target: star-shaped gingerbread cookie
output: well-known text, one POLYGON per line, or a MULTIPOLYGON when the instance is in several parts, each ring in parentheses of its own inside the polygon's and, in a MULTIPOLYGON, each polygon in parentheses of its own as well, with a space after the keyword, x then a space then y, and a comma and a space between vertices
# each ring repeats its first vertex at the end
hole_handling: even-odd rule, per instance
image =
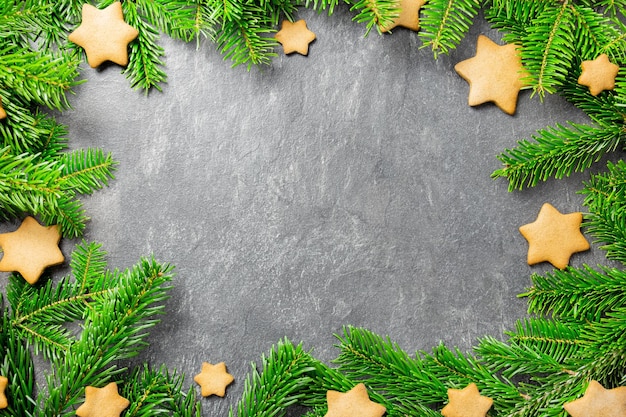
POLYGON ((519 92, 525 85, 523 80, 526 75, 522 63, 517 44, 509 44, 500 46, 483 35, 479 35, 477 43, 476 56, 457 63, 455 69, 460 76, 469 83, 470 88, 468 102, 470 106, 475 106, 489 102, 493 102, 506 113, 511 115, 515 113, 519 92))
POLYGON ((608 56, 605 54, 601 54, 596 59, 592 60, 583 61, 581 65, 582 72, 578 79, 579 84, 589 87, 590 93, 594 96, 596 96, 605 90, 612 90, 615 86, 615 79, 619 70, 619 66, 610 62, 608 56))
POLYGON ((370 400, 364 383, 360 383, 345 393, 332 390, 327 391, 327 398, 328 410, 324 417, 382 417, 386 410, 385 407, 370 400))
POLYGON ((541 208, 537 218, 534 222, 524 225, 519 228, 520 233, 525 237, 529 244, 527 261, 530 266, 545 261, 549 262, 558 269, 566 269, 572 254, 587 250, 591 247, 579 229, 583 218, 581 212, 562 214, 549 203, 545 203, 541 208))
POLYGON ((8 385, 8 378, 4 376, 0 376, 0 409, 4 409, 8 407, 8 402, 5 391, 8 385))
POLYGON ((381 32, 387 32, 396 27, 400 26, 414 31, 418 31, 420 26, 419 23, 419 12, 422 6, 425 4, 426 0, 400 0, 399 8, 400 12, 399 16, 393 20, 390 24, 381 27, 381 32))
POLYGON ((226 387, 232 383, 234 379, 232 375, 228 373, 224 361, 214 365, 206 362, 202 363, 202 372, 194 376, 194 381, 201 386, 201 394, 205 397, 212 395, 216 395, 224 398, 226 387))
POLYGON ((289 54, 296 52, 302 55, 308 55, 309 44, 316 39, 316 35, 308 29, 305 21, 301 19, 293 23, 287 20, 283 20, 281 28, 275 35, 275 39, 282 44, 284 53, 289 54))
POLYGON ((33 217, 26 217, 18 229, 13 232, 0 234, 0 246, 5 253, 0 261, 0 271, 7 272, 19 272, 28 283, 33 284, 37 282, 46 267, 62 264, 64 257, 58 246, 61 236, 59 226, 41 226, 33 217))
POLYGON ((573 417, 626 417, 626 387, 619 387, 612 389, 605 389, 598 381, 591 381, 588 386, 583 397, 563 405, 564 409, 573 417))
POLYGON ((125 398, 119 395, 117 384, 113 382, 102 388, 98 388, 90 386, 85 387, 85 402, 76 410, 76 414, 80 417, 118 417, 131 403, 125 398))
POLYGON ((476 384, 472 383, 461 389, 447 389, 449 403, 441 410, 441 414, 445 417, 485 417, 488 411, 492 406, 493 400, 488 397, 480 395, 479 391, 476 384))
POLYGON ((107 60, 123 66, 128 65, 128 44, 138 36, 138 31, 124 21, 121 3, 116 2, 101 10, 89 4, 83 4, 82 13, 82 21, 79 27, 67 37, 70 41, 84 48, 87 55, 88 64, 93 68, 97 67, 107 60))

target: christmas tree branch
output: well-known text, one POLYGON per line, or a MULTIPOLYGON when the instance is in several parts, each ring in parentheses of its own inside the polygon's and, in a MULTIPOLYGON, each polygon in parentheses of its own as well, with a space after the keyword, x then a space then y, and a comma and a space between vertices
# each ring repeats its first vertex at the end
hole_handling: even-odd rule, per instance
POLYGON ((609 126, 589 126, 580 124, 570 123, 566 126, 558 124, 554 127, 549 127, 538 131, 536 135, 532 136, 533 141, 521 140, 516 148, 506 150, 497 157, 505 166, 492 172, 492 178, 505 177, 509 180, 509 191, 535 186, 539 181, 545 181, 552 177, 557 178, 567 177, 574 172, 580 172, 588 168, 605 154, 618 149, 622 142, 622 127, 613 125, 609 126))
POLYGON ((534 273, 531 277, 533 285, 527 292, 521 295, 529 297, 529 312, 543 315, 550 314, 561 317, 568 317, 580 321, 597 321, 608 312, 622 306, 626 305, 626 294, 623 289, 626 282, 626 271, 606 267, 596 270, 588 266, 580 268, 571 267, 565 270, 556 270, 543 276, 534 273))
POLYGON ((117 361, 135 356, 146 345, 145 338, 148 330, 158 322, 154 317, 163 312, 163 302, 167 296, 168 284, 172 276, 171 267, 159 264, 153 260, 144 259, 133 268, 122 273, 106 274, 106 283, 112 290, 98 294, 94 294, 88 308, 84 325, 79 339, 71 345, 67 354, 53 362, 52 372, 48 376, 48 393, 40 393, 37 403, 42 405, 37 415, 43 416, 56 415, 72 415, 71 408, 80 402, 86 385, 97 386, 109 382, 124 370, 116 367, 117 361), (82 367, 76 367, 75 363, 82 363, 82 367))
POLYGON ((421 28, 419 35, 423 42, 422 47, 429 47, 432 51, 435 58, 440 54, 447 54, 458 45, 464 37, 477 14, 482 4, 481 0, 430 0, 422 7, 421 12, 420 24, 421 28))
POLYGON ((610 161, 607 165, 607 172, 591 176, 590 181, 586 182, 581 194, 585 195, 584 205, 589 208, 590 213, 585 216, 585 225, 587 232, 594 236, 597 242, 603 243, 602 249, 607 252, 607 258, 626 263, 626 207, 624 203, 626 199, 626 163, 622 159, 613 165, 610 161))

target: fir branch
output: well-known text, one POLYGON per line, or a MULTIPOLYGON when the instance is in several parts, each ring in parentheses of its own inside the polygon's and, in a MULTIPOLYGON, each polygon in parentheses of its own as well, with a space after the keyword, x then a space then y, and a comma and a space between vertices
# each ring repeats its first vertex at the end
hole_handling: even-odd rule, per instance
POLYGON ((556 374, 568 371, 563 365, 550 356, 537 351, 529 347, 512 342, 506 343, 493 337, 483 337, 476 348, 476 352, 481 358, 481 362, 495 372, 501 372, 504 378, 526 377, 530 377, 533 381, 537 375, 556 374))
MULTIPOLYGON (((332 15, 336 7, 340 4, 340 0, 305 0, 304 7, 315 9, 313 10, 319 11, 326 10, 328 15, 332 15)), ((348 4, 348 0, 343 0, 344 3, 348 4)))
POLYGON ((28 2, 13 0, 6 0, 0 3, 0 27, 4 28, 0 34, 0 42, 7 42, 26 47, 31 43, 42 30, 47 31, 53 31, 53 22, 51 18, 52 4, 28 4, 28 2))
POLYGON ((574 31, 569 0, 565 0, 547 8, 532 22, 534 23, 527 28, 526 35, 522 41, 521 57, 524 67, 530 75, 524 79, 524 84, 533 86, 533 94, 538 94, 541 99, 547 93, 554 93, 565 77, 575 54, 574 43, 574 31))
POLYGON ((5 391, 8 402, 8 407, 4 409, 0 410, 0 416, 13 417, 32 416, 35 410, 35 402, 33 401, 35 390, 35 370, 30 351, 24 344, 12 327, 7 318, 7 312, 4 306, 2 306, 0 341, 0 374, 8 378, 8 385, 5 391))
POLYGON ((36 157, 29 155, 24 155, 13 156, 8 153, 8 147, 0 150, 1 157, 0 162, 0 204, 2 216, 6 219, 19 216, 23 213, 29 213, 54 212, 58 206, 59 190, 55 189, 54 184, 60 173, 55 169, 55 164, 48 162, 36 162, 36 157))
POLYGON ((274 50, 278 43, 274 38, 265 35, 273 32, 271 18, 267 16, 266 11, 259 7, 254 5, 247 5, 242 11, 242 16, 240 20, 234 21, 225 21, 221 29, 218 33, 216 41, 219 49, 224 56, 224 59, 230 59, 232 62, 232 66, 246 65, 249 70, 253 65, 268 65, 272 57, 276 56, 274 50))
POLYGON ((171 375, 163 365, 157 370, 150 369, 145 363, 144 366, 135 368, 125 379, 120 392, 121 396, 129 400, 130 404, 125 413, 125 417, 156 417, 161 416, 200 417, 200 405, 197 401, 192 388, 186 394, 182 389, 184 378, 175 374, 171 375))
MULTIPOLYGON (((253 416, 258 417, 283 415, 286 408, 300 401, 305 397, 304 388, 308 387, 313 381, 310 375, 319 365, 309 354, 303 350, 301 345, 294 346, 287 340, 279 342, 277 346, 272 348, 268 356, 262 356, 261 373, 258 372, 254 363, 251 372, 247 377, 244 383, 244 392, 241 399, 237 405, 237 417, 253 416)), ((228 416, 234 417, 232 407, 228 416)))
POLYGON ((626 272, 615 268, 602 267, 598 271, 586 265, 582 268, 575 268, 571 267, 565 270, 556 270, 543 276, 534 273, 531 277, 533 285, 527 292, 521 295, 529 297, 529 312, 545 315, 550 313, 556 317, 568 318, 569 320, 597 322, 602 317, 610 311, 626 306, 626 294, 623 289, 626 284, 626 272))
POLYGON ((168 283, 171 279, 172 268, 158 263, 153 259, 142 259, 138 265, 121 273, 107 274, 109 284, 115 290, 93 295, 83 329, 77 342, 72 345, 65 356, 53 362, 52 372, 47 376, 49 394, 40 393, 37 403, 41 405, 37 415, 44 417, 51 415, 68 416, 73 415, 73 407, 81 401, 85 385, 99 386, 110 381, 124 371, 116 366, 117 361, 135 356, 146 344, 145 338, 148 330, 158 322, 154 316, 163 312, 162 302, 167 298, 168 283), (82 367, 76 367, 75 363, 82 363, 82 367))
POLYGON ((145 0, 133 0, 134 6, 141 11, 141 14, 144 20, 162 32, 173 38, 182 40, 188 42, 192 40, 195 33, 194 29, 196 21, 197 6, 195 1, 167 0, 157 0, 153 1, 145 0))
POLYGON ((58 358, 66 353, 75 339, 72 333, 65 325, 71 322, 82 319, 89 302, 95 297, 111 291, 105 273, 104 252, 99 251, 99 244, 82 242, 72 253, 71 265, 75 280, 67 277, 54 285, 50 279, 41 285, 32 286, 16 276, 11 277, 7 290, 7 296, 12 308, 10 323, 20 336, 34 347, 35 353, 42 352, 45 358, 58 358))
MULTIPOLYGON (((157 42, 159 34, 158 30, 149 22, 143 19, 140 13, 143 12, 134 1, 125 1, 123 4, 124 16, 127 23, 139 31, 138 38, 129 44, 129 64, 123 72, 131 82, 131 87, 143 89, 146 93, 153 87, 161 91, 160 84, 166 82, 167 78, 166 74, 163 68, 164 64, 161 59, 164 55, 164 50, 157 42)), ((104 7, 114 1, 109 0, 102 5, 104 7)))
POLYGON ((494 0, 491 7, 484 7, 485 17, 491 24, 494 29, 499 29, 503 31, 503 41, 510 44, 516 44, 521 45, 523 39, 526 35, 528 26, 550 5, 550 1, 530 1, 508 0, 494 0))
POLYGON ((58 124, 52 117, 37 110, 32 111, 29 103, 25 103, 20 97, 14 95, 7 90, 0 88, 0 95, 3 99, 3 106, 10 116, 0 123, 0 147, 10 147, 10 153, 16 155, 24 153, 40 154, 43 159, 55 157, 58 152, 66 147, 67 140, 64 136, 68 133, 65 126, 58 124))
POLYGON ((0 77, 3 89, 11 89, 14 94, 29 102, 34 102, 52 109, 62 110, 69 107, 66 95, 68 90, 79 83, 76 79, 78 75, 78 61, 63 54, 45 54, 24 48, 17 48, 10 45, 0 50, 0 77))
POLYGON ((412 359, 401 349, 390 341, 364 329, 345 327, 343 336, 339 337, 341 353, 335 361, 339 365, 339 370, 355 381, 364 381, 375 390, 394 400, 402 413, 413 414, 419 412, 415 407, 425 404, 442 404, 447 397, 446 392, 447 388, 440 379, 431 377, 425 370, 420 360, 412 359), (409 397, 413 401, 406 401, 409 397))
POLYGON ((623 48, 623 42, 618 41, 620 34, 613 25, 611 20, 591 8, 576 4, 571 5, 572 15, 575 21, 575 29, 574 36, 576 41, 575 46, 575 51, 577 51, 577 58, 584 60, 592 60, 602 53, 608 53, 611 58, 616 59, 615 53, 623 48))
POLYGON ((108 184, 109 179, 113 179, 113 173, 116 163, 112 158, 112 154, 106 154, 100 149, 89 149, 85 150, 78 150, 62 154, 62 157, 58 160, 62 167, 62 173, 58 180, 60 190, 71 190, 74 192, 82 194, 90 194, 102 188, 108 184))
POLYGON ((10 155, 8 147, 0 150, 3 156, 0 160, 0 205, 3 209, 2 214, 6 219, 19 217, 25 213, 41 216, 45 224, 60 224, 63 236, 77 237, 82 234, 87 218, 80 202, 75 196, 76 192, 83 193, 90 193, 106 184, 112 174, 115 164, 111 157, 98 150, 78 151, 65 155, 57 161, 39 161, 38 155, 10 155))
POLYGON ((505 177, 509 180, 509 191, 535 186, 539 181, 545 181, 552 177, 557 178, 567 177, 574 172, 580 172, 588 168, 605 154, 615 150, 622 144, 622 127, 613 125, 605 126, 590 126, 579 124, 569 123, 567 127, 559 124, 539 131, 533 136, 534 142, 526 140, 519 141, 516 148, 506 150, 497 157, 505 166, 492 173, 492 178, 505 177))
POLYGON ((472 382, 476 384, 483 394, 498 400, 494 406, 497 410, 503 407, 517 404, 522 398, 517 388, 511 383, 499 375, 495 374, 478 359, 468 354, 464 354, 457 349, 452 350, 441 344, 434 348, 432 354, 424 355, 424 361, 425 367, 433 378, 445 380, 448 387, 457 388, 463 388, 472 382))
POLYGON ((214 40, 216 32, 216 26, 218 25, 216 15, 220 15, 220 13, 216 12, 216 6, 210 5, 206 5, 214 2, 219 5, 223 3, 216 0, 197 0, 194 4, 194 10, 193 21, 190 21, 191 29, 196 40, 196 47, 200 48, 200 42, 202 37, 214 40))
POLYGON ((353 17, 353 21, 366 25, 366 36, 370 32, 373 27, 376 27, 377 31, 381 32, 381 27, 385 27, 391 24, 396 17, 399 16, 400 11, 397 0, 358 0, 353 2, 353 4, 349 10, 359 12, 353 17))
POLYGON ((422 47, 429 47, 432 51, 436 59, 439 54, 447 54, 457 46, 464 37, 478 12, 481 6, 481 0, 429 0, 421 9, 420 25, 421 29, 418 35, 422 38, 423 42, 422 47))
POLYGON ((89 291, 98 290, 106 287, 106 282, 108 282, 106 270, 107 264, 105 258, 106 253, 101 249, 102 245, 95 242, 83 242, 77 246, 71 254, 70 267, 73 275, 80 287, 80 293, 84 293, 89 291))
MULTIPOLYGON (((563 85, 558 89, 558 93, 575 106, 584 112, 593 122, 599 126, 614 127, 623 127, 626 119, 626 112, 619 104, 622 96, 619 92, 617 86, 615 92, 619 94, 607 93, 603 93, 593 97, 589 92, 588 88, 582 86, 577 83, 578 76, 580 75, 580 63, 577 59, 574 71, 568 76, 563 85)), ((615 84, 620 82, 625 78, 619 74, 615 84)))
POLYGON ((580 332, 581 332, 580 326, 576 323, 568 323, 547 319, 543 317, 532 317, 517 321, 515 331, 505 333, 509 336, 509 343, 514 343, 524 348, 529 349, 545 357, 548 357, 556 363, 561 364, 573 357, 577 354, 582 343, 580 332))
POLYGON ((626 263, 626 207, 624 203, 626 199, 626 164, 622 159, 615 164, 607 163, 608 172, 591 176, 590 181, 584 183, 585 187, 580 193, 586 196, 583 204, 588 207, 590 213, 585 216, 585 225, 587 232, 594 236, 597 242, 603 242, 601 248, 607 252, 606 258, 626 263))

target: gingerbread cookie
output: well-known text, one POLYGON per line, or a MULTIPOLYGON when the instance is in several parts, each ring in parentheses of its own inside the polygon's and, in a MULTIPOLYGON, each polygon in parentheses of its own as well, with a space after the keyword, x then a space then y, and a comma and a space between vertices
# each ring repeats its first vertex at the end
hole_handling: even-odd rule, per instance
POLYGON ((605 389, 599 382, 592 380, 589 384, 583 397, 563 405, 564 409, 573 417, 626 417, 626 387, 619 387, 612 389, 605 389))
POLYGON ((480 395, 479 390, 474 382, 462 389, 447 389, 449 403, 441 410, 441 414, 445 417, 485 417, 488 411, 492 406, 493 400, 488 397, 480 395))
POLYGON ((117 385, 114 381, 102 388, 98 388, 90 386, 85 387, 85 402, 76 410, 76 414, 80 417, 118 417, 131 403, 125 398, 119 395, 117 385))
POLYGON ((385 26, 381 26, 381 32, 387 32, 396 27, 400 26, 414 31, 418 31, 420 26, 419 23, 419 12, 422 6, 425 4, 426 0, 400 0, 399 9, 400 7, 400 13, 398 17, 394 19, 391 23, 385 26))
POLYGON ((8 385, 8 378, 4 376, 0 376, 0 409, 4 409, 8 407, 8 402, 5 391, 8 385))
POLYGON ((87 55, 88 64, 93 68, 97 67, 107 60, 123 66, 128 65, 128 44, 138 36, 138 30, 125 23, 120 2, 116 2, 101 11, 90 4, 83 4, 82 13, 82 24, 67 37, 70 41, 84 48, 87 55))
POLYGON ((500 46, 483 35, 479 35, 477 43, 476 55, 472 58, 460 62, 454 67, 457 73, 468 83, 470 88, 468 102, 470 106, 475 106, 489 102, 493 102, 506 113, 511 115, 515 113, 519 91, 526 84, 522 81, 526 76, 517 45, 511 44, 500 46))
POLYGON ((386 411, 385 407, 370 400, 364 383, 360 383, 345 393, 331 390, 327 390, 327 398, 328 410, 324 417, 382 417, 386 411))
POLYGON ((581 232, 580 228, 583 218, 581 212, 562 214, 549 203, 545 203, 542 207, 536 220, 532 223, 521 226, 519 230, 529 243, 528 256, 527 261, 530 266, 545 261, 549 262, 558 269, 566 269, 572 254, 590 249, 590 245, 581 232))
POLYGON ((601 54, 594 60, 583 61, 581 65, 582 72, 578 79, 579 84, 589 87, 590 93, 594 96, 596 96, 605 90, 611 90, 615 88, 615 81, 619 68, 619 66, 610 62, 608 56, 605 54, 601 54))
POLYGON ((7 272, 19 272, 28 283, 33 284, 37 282, 46 267, 62 264, 64 257, 58 246, 61 236, 59 226, 41 226, 33 217, 26 217, 18 229, 13 232, 0 234, 0 246, 5 253, 0 261, 0 271, 7 272))
POLYGON ((285 54, 290 54, 296 52, 302 55, 308 55, 309 44, 316 39, 316 35, 308 29, 305 20, 298 20, 297 22, 293 23, 285 19, 282 23, 281 30, 276 33, 275 38, 278 42, 282 44, 283 48, 285 54))
POLYGON ((201 386, 201 394, 205 397, 212 395, 216 395, 224 398, 226 387, 232 383, 234 379, 232 375, 228 373, 224 362, 213 365, 204 361, 201 372, 194 377, 194 381, 201 386))
POLYGON ((0 96, 0 120, 5 119, 7 117, 7 113, 6 112, 2 105, 2 99, 0 96))

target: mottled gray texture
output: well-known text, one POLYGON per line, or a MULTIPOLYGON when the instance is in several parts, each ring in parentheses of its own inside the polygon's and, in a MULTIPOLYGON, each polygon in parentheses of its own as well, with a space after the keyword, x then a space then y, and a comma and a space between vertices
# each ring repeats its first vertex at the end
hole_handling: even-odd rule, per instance
MULTIPOLYGON (((99 147, 111 152, 121 164, 110 187, 83 200, 91 218, 85 238, 103 242, 111 267, 126 268, 152 253, 158 260, 175 264, 177 273, 166 316, 150 337, 151 345, 140 359, 175 368, 191 376, 200 371, 201 361, 225 361, 236 380, 223 399, 204 399, 204 415, 223 415, 238 400, 249 364, 283 337, 302 342, 325 362, 336 356, 334 335, 346 324, 362 326, 389 337, 410 352, 429 350, 441 341, 466 350, 482 335, 499 336, 527 311, 525 301, 515 297, 528 286, 530 273, 550 270, 549 266, 529 267, 526 263, 527 243, 516 229, 533 220, 546 200, 563 212, 584 210, 579 190, 586 174, 544 184, 528 191, 508 193, 506 181, 489 178, 500 165, 495 155, 545 126, 567 121, 586 122, 586 116, 555 96, 542 103, 527 92, 521 94, 516 116, 510 117, 491 104, 473 108, 467 106, 468 86, 452 69, 455 63, 474 55, 477 34, 484 33, 497 40, 498 36, 483 23, 474 27, 458 50, 435 61, 414 32, 398 28, 393 35, 363 37, 365 27, 351 21, 350 13, 342 7, 331 18, 304 10, 300 14, 317 35, 308 57, 279 55, 270 67, 248 71, 242 67, 231 69, 208 41, 199 48, 163 38, 169 81, 161 93, 132 91, 116 65, 99 70, 83 69, 88 82, 76 87, 71 109, 59 118, 69 125, 72 148, 99 147)), ((572 258, 572 265, 603 263, 603 253, 596 248, 572 258)), ((69 254, 75 242, 63 241, 63 250, 69 254)))

